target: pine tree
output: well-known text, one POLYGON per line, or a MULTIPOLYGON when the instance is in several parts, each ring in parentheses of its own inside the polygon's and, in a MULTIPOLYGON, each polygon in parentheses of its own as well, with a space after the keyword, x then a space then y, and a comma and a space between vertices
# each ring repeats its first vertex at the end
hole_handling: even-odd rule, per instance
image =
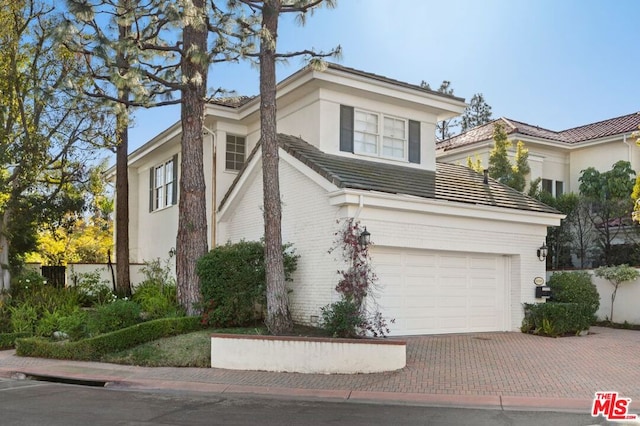
POLYGON ((469 105, 465 110, 462 116, 460 126, 461 124, 461 132, 464 132, 473 128, 487 123, 491 121, 491 106, 487 104, 482 93, 478 93, 473 95, 469 105))

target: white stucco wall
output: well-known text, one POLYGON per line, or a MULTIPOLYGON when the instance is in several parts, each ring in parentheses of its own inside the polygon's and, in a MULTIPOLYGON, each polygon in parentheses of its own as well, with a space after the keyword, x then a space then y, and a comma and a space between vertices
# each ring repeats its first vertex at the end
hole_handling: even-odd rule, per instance
POLYGON ((622 143, 622 139, 614 142, 589 146, 571 151, 570 156, 570 171, 571 187, 574 188, 574 192, 578 192, 579 188, 579 178, 583 170, 589 167, 593 167, 600 172, 605 172, 611 169, 617 161, 629 161, 629 150, 628 146, 622 143))
MULTIPOLYGON (((137 187, 130 187, 130 191, 135 191, 136 197, 131 200, 137 206, 129 213, 133 215, 134 209, 137 213, 134 219, 138 228, 130 227, 130 235, 137 234, 130 244, 132 261, 140 263, 157 258, 168 259, 170 250, 176 246, 176 242, 178 223, 178 204, 172 205, 162 209, 149 212, 149 179, 150 169, 170 159, 179 152, 179 144, 167 149, 152 153, 137 167, 137 187)), ((180 160, 178 156, 178 175, 180 174, 180 160)), ((180 195, 178 190, 178 201, 180 195)))

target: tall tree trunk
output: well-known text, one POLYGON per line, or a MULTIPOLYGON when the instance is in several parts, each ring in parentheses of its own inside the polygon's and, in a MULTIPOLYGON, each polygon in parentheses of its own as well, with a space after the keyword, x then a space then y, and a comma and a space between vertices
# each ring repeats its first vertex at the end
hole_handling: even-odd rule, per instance
POLYGON ((116 121, 118 146, 116 148, 116 262, 116 269, 117 273, 116 284, 116 290, 119 295, 131 296, 130 273, 129 236, 129 196, 128 173, 128 117, 123 117, 119 114, 116 121))
POLYGON ((7 230, 11 213, 10 209, 8 206, 2 215, 2 219, 0 222, 0 290, 10 290, 10 284, 9 255, 9 241, 7 235, 7 230))
MULTIPOLYGON (((117 273, 116 284, 116 292, 122 296, 131 296, 130 273, 129 232, 129 196, 128 173, 128 131, 129 111, 126 103, 129 99, 129 89, 118 89, 118 98, 122 101, 116 117, 116 136, 117 140, 116 155, 116 269, 117 273)), ((115 59, 121 74, 125 75, 129 66, 128 59, 125 53, 120 51, 115 59)), ((128 38, 131 30, 131 24, 127 25, 119 25, 119 38, 122 42, 128 38)), ((129 10, 130 5, 128 0, 121 0, 121 12, 129 10)))
POLYGON ((288 298, 286 289, 282 250, 281 219, 281 210, 278 163, 279 159, 276 120, 276 95, 275 52, 277 41, 278 20, 281 7, 281 0, 269 0, 264 2, 262 18, 262 27, 267 35, 263 34, 261 38, 260 51, 260 63, 261 127, 264 209, 265 243, 265 252, 267 307, 266 326, 274 336, 289 333, 294 329, 288 305, 288 298))
POLYGON ((193 10, 198 16, 188 17, 188 23, 183 30, 183 49, 187 53, 183 56, 181 70, 188 83, 182 91, 181 119, 182 123, 182 132, 178 230, 176 250, 177 299, 189 315, 198 315, 198 305, 201 299, 199 278, 196 273, 196 261, 208 251, 205 192, 206 188, 203 167, 203 133, 205 97, 206 93, 208 64, 204 58, 207 48, 207 31, 205 4, 204 0, 193 0, 193 10))

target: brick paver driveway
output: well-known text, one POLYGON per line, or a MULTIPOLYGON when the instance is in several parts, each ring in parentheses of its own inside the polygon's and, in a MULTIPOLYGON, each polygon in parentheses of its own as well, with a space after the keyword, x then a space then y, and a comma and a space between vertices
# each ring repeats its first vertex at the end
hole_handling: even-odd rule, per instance
POLYGON ((640 331, 622 330, 594 327, 591 334, 582 337, 546 338, 513 332, 407 337, 407 365, 404 369, 389 373, 350 375, 324 375, 239 371, 205 368, 148 368, 84 362, 61 361, 15 357, 11 351, 0 351, 0 370, 5 372, 16 371, 35 371, 133 381, 155 381, 159 383, 182 382, 229 386, 238 385, 244 388, 267 389, 285 388, 317 391, 320 395, 325 390, 348 390, 352 392, 456 395, 579 399, 590 400, 596 391, 616 391, 625 397, 640 401, 640 331))

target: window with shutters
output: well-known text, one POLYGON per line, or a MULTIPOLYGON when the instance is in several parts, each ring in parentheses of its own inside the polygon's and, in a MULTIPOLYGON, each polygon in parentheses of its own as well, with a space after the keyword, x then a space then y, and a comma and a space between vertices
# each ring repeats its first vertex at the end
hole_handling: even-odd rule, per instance
POLYGON ((358 109, 347 105, 340 105, 340 151, 402 161, 419 164, 421 160, 421 125, 419 121, 411 120, 358 109))
POLYGON ((408 151, 408 143, 407 120, 364 111, 355 109, 354 112, 354 134, 353 139, 354 153, 361 154, 378 156, 395 159, 406 160, 408 151))
POLYGON ((160 210, 169 206, 177 204, 177 155, 172 158, 152 168, 150 176, 150 211, 160 210))

